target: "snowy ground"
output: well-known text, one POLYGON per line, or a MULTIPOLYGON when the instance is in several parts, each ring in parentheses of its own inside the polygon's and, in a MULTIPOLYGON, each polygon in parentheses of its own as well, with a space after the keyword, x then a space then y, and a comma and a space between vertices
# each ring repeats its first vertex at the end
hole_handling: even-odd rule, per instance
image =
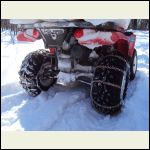
POLYGON ((93 110, 90 103, 89 90, 90 88, 82 84, 78 84, 73 86, 74 87, 69 87, 57 84, 46 92, 42 92, 38 97, 34 98, 28 96, 21 87, 18 83, 18 72, 21 62, 28 53, 35 50, 40 48, 44 48, 44 43, 40 40, 33 43, 22 43, 15 41, 15 44, 12 44, 12 40, 7 31, 1 33, 1 130, 13 130, 17 131, 28 130, 43 130, 41 131, 50 130, 90 130, 103 130, 107 131, 114 130, 149 130, 149 31, 136 31, 135 33, 137 36, 136 44, 136 48, 138 53, 138 69, 136 77, 134 81, 130 82, 126 99, 125 107, 123 108, 122 113, 115 117, 105 116, 99 114, 93 110))

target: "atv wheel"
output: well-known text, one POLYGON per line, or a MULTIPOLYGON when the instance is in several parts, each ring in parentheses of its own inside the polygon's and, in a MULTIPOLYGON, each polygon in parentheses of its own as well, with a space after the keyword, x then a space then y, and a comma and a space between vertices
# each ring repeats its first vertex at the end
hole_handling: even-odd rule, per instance
POLYGON ((36 96, 43 90, 48 90, 56 81, 57 72, 54 70, 54 66, 52 64, 52 57, 49 52, 50 51, 42 50, 41 49, 36 51, 35 51, 28 54, 23 61, 19 72, 20 79, 20 83, 24 89, 28 92, 28 94, 35 97, 36 96))
POLYGON ((91 90, 92 104, 95 109, 99 112, 101 112, 105 114, 115 114, 119 112, 123 103, 123 99, 125 98, 128 84, 129 78, 129 66, 125 59, 119 54, 115 54, 113 55, 109 55, 104 58, 102 62, 99 62, 99 64, 96 68, 94 76, 92 83, 91 90))
POLYGON ((133 56, 131 60, 130 67, 130 80, 133 80, 135 77, 137 69, 137 52, 135 49, 134 52, 133 56))

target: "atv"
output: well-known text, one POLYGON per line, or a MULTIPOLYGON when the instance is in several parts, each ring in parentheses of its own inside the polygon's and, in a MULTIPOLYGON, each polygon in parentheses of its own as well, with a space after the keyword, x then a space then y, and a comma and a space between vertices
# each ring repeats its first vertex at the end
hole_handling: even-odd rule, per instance
POLYGON ((62 72, 72 75, 76 81, 82 82, 91 86, 90 94, 91 96, 91 102, 96 111, 106 114, 115 114, 120 111, 124 104, 124 100, 127 92, 128 82, 135 78, 137 67, 137 53, 135 47, 134 49, 136 37, 133 33, 126 30, 123 22, 119 22, 119 20, 103 20, 103 22, 97 25, 95 25, 88 20, 79 19, 65 20, 46 19, 44 20, 11 20, 10 22, 18 25, 20 32, 18 32, 17 39, 21 41, 33 42, 38 39, 43 39, 45 49, 39 49, 28 54, 23 61, 19 73, 20 79, 20 83, 27 92, 30 95, 34 97, 40 94, 41 91, 46 91, 56 83, 59 75, 62 72))

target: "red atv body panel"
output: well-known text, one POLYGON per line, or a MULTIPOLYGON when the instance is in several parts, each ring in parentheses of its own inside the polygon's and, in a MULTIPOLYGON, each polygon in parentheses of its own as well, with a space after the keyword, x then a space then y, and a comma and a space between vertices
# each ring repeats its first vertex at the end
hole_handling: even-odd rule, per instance
MULTIPOLYGON (((96 47, 97 47, 105 45, 113 45, 115 49, 116 49, 122 53, 123 55, 127 57, 127 56, 132 57, 134 50, 135 43, 136 37, 135 35, 131 33, 132 34, 126 35, 125 33, 114 31, 97 31, 93 29, 76 29, 74 33, 74 37, 77 39, 79 44, 87 47, 91 49, 93 49, 96 47)), ((28 29, 22 32, 18 32, 20 33, 17 35, 17 39, 18 41, 33 42, 38 39, 40 38, 40 34, 38 30, 34 29, 28 29)))
POLYGON ((136 36, 133 34, 129 35, 125 35, 125 34, 121 32, 112 31, 96 31, 92 29, 81 29, 76 31, 75 31, 74 35, 80 44, 92 49, 96 47, 98 47, 104 45, 114 45, 115 48, 123 54, 123 55, 132 57, 134 49, 136 36))
POLYGON ((17 40, 20 41, 29 42, 33 42, 37 40, 38 38, 39 40, 40 35, 39 31, 35 29, 28 29, 24 31, 20 31, 17 35, 17 40))

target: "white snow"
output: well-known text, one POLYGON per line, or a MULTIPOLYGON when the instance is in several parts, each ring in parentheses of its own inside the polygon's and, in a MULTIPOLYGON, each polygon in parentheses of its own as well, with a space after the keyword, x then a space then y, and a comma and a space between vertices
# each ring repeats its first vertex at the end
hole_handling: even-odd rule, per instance
POLYGON ((100 56, 94 51, 92 51, 89 56, 89 58, 98 58, 100 56))
MULTIPOLYGON (((73 19, 41 19, 43 20, 39 19, 10 19, 10 23, 13 24, 34 24, 38 22, 42 22, 41 21, 45 23, 43 25, 45 26, 49 26, 50 24, 48 23, 62 22, 69 21, 73 21, 73 19)), ((108 22, 114 22, 119 26, 125 29, 127 29, 129 25, 130 21, 130 19, 84 19, 84 20, 93 24, 93 25, 97 25, 102 24, 108 22)), ((74 24, 70 22, 69 25, 71 26, 75 26, 74 24)))
POLYGON ((85 21, 90 22, 94 25, 105 24, 103 23, 110 22, 114 22, 119 26, 125 29, 127 29, 129 25, 130 21, 130 19, 85 19, 85 21))
MULTIPOLYGON (((55 22, 63 22, 68 20, 69 21, 68 19, 10 19, 10 23, 13 24, 32 24, 43 21, 54 23, 55 22)), ((70 21, 71 21, 71 20, 70 19, 70 21)))
POLYGON ((10 23, 13 24, 33 24, 39 21, 38 19, 10 19, 10 23))
MULTIPOLYGON (((30 52, 45 47, 41 39, 33 43, 26 43, 14 41, 15 44, 12 44, 12 39, 10 36, 8 31, 3 31, 5 32, 1 32, 1 129, 9 131, 11 130, 16 131, 31 131, 64 130, 66 131, 71 130, 80 130, 84 131, 87 130, 91 131, 96 130, 103 130, 107 131, 114 130, 118 131, 119 130, 149 130, 149 31, 134 31, 137 36, 136 45, 138 56, 138 68, 136 78, 131 82, 129 84, 127 95, 125 102, 125 106, 122 111, 118 116, 110 117, 112 116, 105 116, 96 112, 91 106, 91 104, 89 92, 90 88, 86 85, 82 84, 74 84, 74 86, 67 86, 56 84, 46 92, 42 92, 39 96, 33 98, 27 95, 26 93, 21 87, 18 82, 19 80, 18 71, 22 61, 26 55, 30 52)), ((66 76, 64 73, 62 76, 66 76)), ((72 78, 71 74, 69 78, 72 78)))
POLYGON ((93 49, 97 47, 102 46, 101 42, 91 42, 92 39, 96 40, 101 39, 105 41, 108 41, 106 42, 111 44, 110 45, 114 43, 114 41, 112 41, 111 36, 112 38, 112 33, 110 32, 97 31, 97 32, 91 29, 84 29, 83 31, 84 33, 82 37, 78 38, 76 39, 78 39, 78 43, 84 46, 90 48, 88 49, 93 49))

